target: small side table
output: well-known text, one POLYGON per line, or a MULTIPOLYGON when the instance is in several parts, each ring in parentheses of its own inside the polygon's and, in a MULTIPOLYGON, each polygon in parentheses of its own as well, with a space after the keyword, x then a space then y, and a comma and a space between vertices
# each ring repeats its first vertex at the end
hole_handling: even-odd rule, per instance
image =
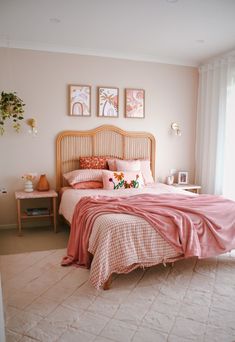
POLYGON ((53 190, 48 190, 50 191, 37 191, 29 192, 19 191, 15 192, 15 196, 17 203, 18 226, 18 228, 19 235, 22 235, 21 230, 22 232, 22 220, 25 219, 32 219, 49 217, 53 218, 53 225, 55 234, 57 232, 56 219, 56 212, 57 214, 56 205, 56 200, 58 196, 57 192, 53 190), (48 214, 42 215, 27 215, 21 211, 21 200, 35 199, 39 199, 37 198, 47 198, 51 199, 52 203, 51 207, 52 211, 48 214))
POLYGON ((189 191, 194 193, 198 193, 199 194, 201 187, 200 185, 192 184, 180 184, 174 183, 173 186, 183 190, 189 191))

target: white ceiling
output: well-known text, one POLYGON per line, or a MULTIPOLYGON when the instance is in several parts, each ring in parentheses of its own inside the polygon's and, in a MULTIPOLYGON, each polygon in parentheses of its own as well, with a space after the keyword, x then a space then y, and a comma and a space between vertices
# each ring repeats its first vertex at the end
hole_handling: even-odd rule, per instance
POLYGON ((230 51, 235 49, 235 0, 0 0, 0 46, 40 50, 65 52, 132 59, 195 66, 210 58, 230 51))

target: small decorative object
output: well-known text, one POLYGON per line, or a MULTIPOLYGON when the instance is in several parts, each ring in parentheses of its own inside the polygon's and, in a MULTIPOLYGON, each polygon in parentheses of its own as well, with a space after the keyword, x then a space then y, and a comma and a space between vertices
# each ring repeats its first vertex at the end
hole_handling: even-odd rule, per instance
POLYGON ((174 182, 174 175, 170 175, 168 176, 167 177, 166 182, 168 185, 172 185, 174 182))
POLYGON ((40 177, 36 188, 37 188, 38 191, 48 191, 50 187, 49 184, 48 180, 47 179, 45 174, 42 174, 40 177))
POLYGON ((30 192, 34 191, 33 186, 33 181, 36 177, 36 174, 34 173, 27 173, 22 176, 22 180, 23 179, 25 180, 24 189, 25 192, 30 192))
POLYGON ((0 104, 0 135, 3 135, 5 130, 4 127, 5 121, 8 119, 13 121, 13 128, 17 131, 15 132, 19 132, 20 128, 20 121, 23 119, 24 109, 25 104, 23 102, 16 94, 15 92, 11 93, 13 92, 7 93, 3 92, 1 93, 0 104))
POLYGON ((128 118, 144 118, 145 114, 144 112, 145 108, 145 91, 142 89, 125 89, 125 117, 128 118))
POLYGON ((101 117, 118 117, 118 98, 119 92, 118 88, 114 87, 99 87, 98 90, 98 116, 101 117))
POLYGON ((69 115, 76 116, 90 116, 91 114, 91 87, 88 85, 70 85, 69 88, 69 115))
POLYGON ((178 174, 178 184, 188 184, 188 172, 184 171, 180 171, 178 174))

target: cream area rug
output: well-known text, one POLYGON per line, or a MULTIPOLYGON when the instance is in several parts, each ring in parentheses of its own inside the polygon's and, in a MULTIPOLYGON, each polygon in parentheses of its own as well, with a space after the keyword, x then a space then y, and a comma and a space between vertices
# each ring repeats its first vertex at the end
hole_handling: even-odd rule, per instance
POLYGON ((65 249, 59 249, 0 256, 0 266, 2 281, 7 341, 28 341, 89 342, 109 342, 113 341, 122 342, 164 342, 188 342, 192 341, 209 342, 230 342, 235 341, 235 252, 218 257, 202 260, 192 259, 177 261, 174 267, 160 265, 145 270, 139 269, 129 274, 116 276, 109 291, 95 290, 89 283, 89 270, 71 267, 61 267, 60 262, 65 253, 65 249))

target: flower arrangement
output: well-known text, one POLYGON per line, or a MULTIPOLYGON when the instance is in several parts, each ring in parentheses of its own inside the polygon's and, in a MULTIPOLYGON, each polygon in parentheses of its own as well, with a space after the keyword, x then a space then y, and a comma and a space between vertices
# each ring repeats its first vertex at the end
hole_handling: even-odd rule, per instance
POLYGON ((21 178, 26 181, 32 181, 36 178, 37 174, 35 173, 25 173, 21 178))

